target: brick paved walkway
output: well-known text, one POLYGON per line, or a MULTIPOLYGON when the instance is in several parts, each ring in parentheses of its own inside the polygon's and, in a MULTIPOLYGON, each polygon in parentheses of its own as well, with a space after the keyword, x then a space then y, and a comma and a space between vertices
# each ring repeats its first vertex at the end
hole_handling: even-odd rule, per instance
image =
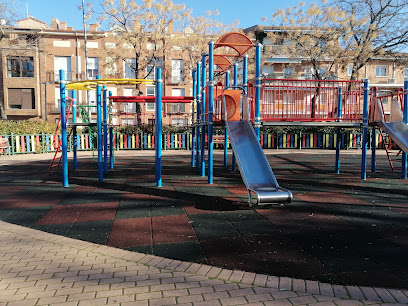
POLYGON ((408 290, 401 290, 351 286, 343 286, 283 277, 278 277, 226 269, 169 259, 161 257, 123 250, 82 241, 47 233, 0 221, 0 305, 100 305, 104 304, 123 305, 242 305, 381 305, 391 303, 404 305, 408 304, 408 290))
MULTIPOLYGON (((171 298, 171 302, 181 303, 185 300, 166 295, 160 286, 165 284, 159 276, 163 273, 155 268, 164 268, 172 272, 163 272, 169 278, 206 290, 196 298, 206 301, 241 298, 242 303, 256 302, 245 296, 260 295, 269 299, 281 297, 278 306, 289 301, 296 304, 321 302, 325 305, 332 305, 330 298, 336 297, 336 304, 347 303, 340 298, 365 299, 380 302, 407 303, 408 273, 408 184, 389 170, 386 158, 379 153, 377 173, 369 173, 366 182, 359 179, 360 151, 342 152, 342 171, 340 175, 333 174, 334 151, 268 150, 267 156, 282 187, 290 189, 294 195, 293 204, 251 209, 246 204, 246 191, 239 174, 222 167, 222 152, 216 152, 214 185, 207 185, 207 179, 197 175, 189 165, 189 153, 184 151, 164 151, 163 166, 164 188, 155 188, 153 170, 154 164, 153 151, 120 151, 114 167, 100 184, 97 180, 97 168, 89 153, 80 152, 79 170, 70 172, 70 188, 61 188, 61 174, 48 175, 47 168, 52 155, 39 155, 0 156, 0 223, 2 231, 1 245, 0 297, 32 299, 29 290, 49 291, 46 296, 58 294, 51 288, 57 283, 74 280, 62 289, 70 288, 75 292, 64 296, 70 300, 74 294, 90 293, 85 289, 74 289, 73 282, 86 281, 86 287, 105 285, 104 289, 140 299, 145 295, 133 295, 124 287, 143 288, 158 298, 171 298), (138 271, 128 277, 110 269, 120 268, 122 273, 131 271, 112 262, 124 262, 122 256, 136 256, 127 263, 147 271, 138 271), (71 251, 82 256, 85 252, 97 252, 86 261, 70 255, 61 255, 58 250, 71 251), (234 283, 218 296, 219 288, 208 284, 208 278, 217 284, 234 283), (40 248, 43 244, 52 245, 52 258, 47 259, 40 248), (14 265, 9 254, 15 250, 24 258, 12 258, 23 268, 14 265), (106 259, 104 263, 92 262, 97 256, 106 259), (17 242, 14 250, 7 242, 11 240, 17 242), (9 233, 17 233, 24 236, 14 239, 9 233), (20 240, 29 243, 20 249, 20 240), (328 301, 321 301, 319 295, 327 296, 328 301), (91 276, 92 272, 108 279, 91 276), (392 289, 373 289, 373 287, 396 288, 392 289), (67 260, 74 266, 65 266, 67 260), (198 276, 206 278, 193 280, 198 276)), ((171 289, 195 296, 197 291, 178 285, 170 285, 171 289)), ((238 300, 230 300, 230 304, 237 304, 238 300)), ((100 298, 96 293, 90 299, 100 298)), ((160 301, 152 298, 151 303, 160 301)))

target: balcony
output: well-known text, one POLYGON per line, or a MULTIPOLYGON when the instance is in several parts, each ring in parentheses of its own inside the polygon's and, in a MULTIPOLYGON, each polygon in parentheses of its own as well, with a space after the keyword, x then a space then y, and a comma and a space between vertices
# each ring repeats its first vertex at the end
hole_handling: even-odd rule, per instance
POLYGON ((52 103, 47 103, 47 108, 48 114, 59 114, 60 112, 60 107, 56 107, 55 102, 50 102, 52 103))
MULTIPOLYGON (((65 71, 65 80, 68 81, 77 81, 84 80, 85 78, 85 73, 77 73, 70 71, 65 71)), ((49 82, 57 82, 60 80, 60 76, 59 71, 55 71, 51 70, 46 72, 46 81, 49 82)))

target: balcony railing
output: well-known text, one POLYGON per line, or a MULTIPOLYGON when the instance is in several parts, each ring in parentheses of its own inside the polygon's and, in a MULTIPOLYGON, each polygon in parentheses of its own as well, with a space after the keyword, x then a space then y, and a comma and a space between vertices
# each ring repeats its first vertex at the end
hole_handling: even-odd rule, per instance
MULTIPOLYGON (((65 80, 68 81, 77 81, 84 80, 87 78, 86 77, 85 73, 77 73, 70 71, 65 71, 65 80)), ((46 76, 47 82, 57 82, 60 80, 60 76, 59 71, 55 71, 51 70, 46 72, 46 76)))

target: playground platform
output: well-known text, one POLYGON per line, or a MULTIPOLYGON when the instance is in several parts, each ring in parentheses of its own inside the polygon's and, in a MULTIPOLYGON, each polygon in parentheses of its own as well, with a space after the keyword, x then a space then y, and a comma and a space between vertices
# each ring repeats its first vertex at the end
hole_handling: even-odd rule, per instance
POLYGON ((266 155, 281 186, 292 191, 294 198, 291 204, 250 209, 245 202, 247 198, 246 189, 238 173, 234 173, 222 166, 222 151, 215 152, 214 185, 207 185, 207 179, 197 175, 190 165, 190 153, 186 151, 163 151, 163 188, 154 187, 154 151, 118 151, 115 164, 102 183, 98 182, 97 167, 89 153, 80 153, 79 170, 70 171, 70 187, 62 187, 60 173, 47 174, 51 155, 0 156, 0 244, 1 262, 0 303, 39 305, 71 302, 76 305, 98 300, 98 304, 109 303, 171 304, 210 305, 244 304, 269 305, 350 305, 393 303, 408 304, 408 182, 399 178, 400 172, 391 173, 385 153, 378 153, 376 174, 369 173, 366 181, 360 180, 360 150, 342 151, 341 174, 334 174, 334 150, 266 150, 266 155))

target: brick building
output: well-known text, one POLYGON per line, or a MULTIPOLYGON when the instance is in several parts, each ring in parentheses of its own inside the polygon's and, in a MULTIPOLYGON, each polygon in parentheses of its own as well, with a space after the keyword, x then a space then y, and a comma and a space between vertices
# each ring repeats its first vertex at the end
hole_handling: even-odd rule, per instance
MULTIPOLYGON (((0 62, 2 69, 0 77, 0 96, 8 119, 22 120, 32 118, 41 118, 51 122, 58 120, 60 110, 59 91, 59 69, 65 69, 67 81, 94 79, 98 74, 103 78, 135 78, 135 60, 130 49, 125 61, 113 62, 107 56, 107 49, 117 47, 117 40, 109 32, 99 31, 96 25, 91 25, 87 38, 87 49, 88 60, 85 64, 85 53, 84 32, 68 26, 66 22, 52 18, 51 25, 31 17, 17 21, 17 26, 4 29, 5 35, 0 42, 0 62)), ((176 46, 165 46, 164 56, 156 60, 157 64, 165 68, 163 94, 169 96, 192 96, 191 72, 188 67, 186 52, 176 46)), ((408 75, 408 68, 392 58, 384 57, 375 59, 359 71, 358 79, 368 78, 371 84, 377 84, 385 88, 399 87, 408 75)), ((267 78, 283 78, 308 79, 312 77, 311 68, 306 59, 294 59, 288 56, 278 56, 265 59, 261 74, 267 78)), ((136 105, 120 103, 113 106, 113 123, 118 125, 143 123, 148 124, 154 123, 154 103, 143 103, 138 110, 136 105)), ((172 103, 164 106, 163 124, 184 125, 191 123, 191 104, 172 103)), ((335 65, 329 72, 332 79, 349 80, 350 72, 349 65, 335 65)), ((95 91, 82 92, 78 93, 77 104, 91 106, 96 104, 95 91)), ((119 86, 108 88, 114 95, 133 96, 140 89, 130 86, 119 86)), ((257 34, 258 29, 274 31, 275 27, 261 27, 256 25, 244 30, 245 33, 257 34)), ((154 70, 151 64, 138 75, 143 78, 154 78, 154 70)), ((140 91, 145 95, 155 95, 154 85, 141 85, 140 91)), ((169 27, 167 35, 174 35, 174 27, 169 27)), ((92 118, 96 117, 96 109, 91 107, 92 118)), ((266 47, 271 47, 267 41, 262 41, 266 47)), ((146 50, 152 47, 147 42, 146 50)), ((68 90, 68 97, 73 95, 68 90)), ((324 62, 321 67, 325 67, 324 62)))
MULTIPOLYGON (((41 118, 51 122, 58 120, 60 110, 59 87, 59 69, 65 70, 66 81, 93 79, 99 74, 102 78, 135 78, 135 62, 131 51, 125 61, 107 65, 106 49, 116 47, 115 38, 102 31, 98 31, 96 25, 91 25, 87 37, 87 50, 88 60, 86 65, 85 61, 84 32, 68 27, 67 23, 53 18, 50 26, 40 20, 30 17, 17 22, 17 27, 5 29, 6 36, 0 43, 2 69, 1 82, 2 98, 8 119, 22 120, 32 118, 41 118)), ((172 67, 165 76, 163 94, 170 96, 187 96, 192 95, 192 83, 190 71, 185 71, 183 51, 169 47, 169 52, 166 51, 165 61, 159 60, 160 65, 172 67)), ((141 104, 138 110, 134 104, 114 103, 113 108, 113 124, 132 124, 141 123, 146 124, 154 122, 154 103, 141 104)), ((191 123, 191 104, 186 104, 173 103, 165 105, 163 124, 184 125, 191 123)), ((78 93, 77 104, 82 105, 96 105, 95 91, 83 91, 78 93)), ((138 90, 131 86, 107 87, 113 95, 134 96, 138 90)), ((149 65, 138 77, 154 79, 154 69, 149 65)), ((145 95, 155 95, 154 85, 141 85, 140 91, 145 95)), ((96 108, 90 108, 93 118, 95 118, 96 108)), ((69 90, 66 95, 73 96, 69 90)))

